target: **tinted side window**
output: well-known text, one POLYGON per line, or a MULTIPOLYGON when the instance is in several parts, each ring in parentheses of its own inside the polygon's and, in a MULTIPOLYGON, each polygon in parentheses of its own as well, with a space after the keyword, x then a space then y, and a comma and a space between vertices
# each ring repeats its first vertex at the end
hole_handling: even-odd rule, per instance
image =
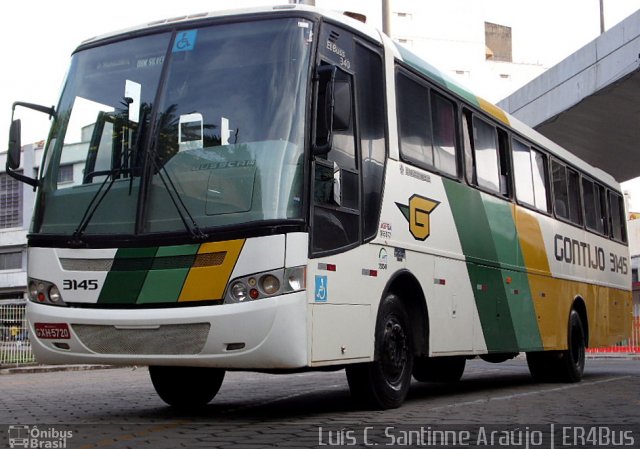
POLYGON ((584 177, 582 179, 583 198, 585 225, 591 230, 599 233, 605 235, 607 234, 607 211, 605 199, 605 191, 603 187, 584 177))
POLYGON ((434 92, 433 91, 432 96, 433 141, 434 155, 434 166, 441 171, 453 175, 457 175, 457 170, 455 144, 456 127, 455 126, 455 108, 453 102, 434 92))
MULTIPOLYGON (((355 153, 355 126, 353 116, 345 129, 334 129, 333 136, 333 144, 327 158, 337 162, 340 167, 353 170, 358 169, 355 153)), ((341 94, 349 97, 350 102, 353 106, 353 79, 352 75, 338 68, 336 75, 336 82, 343 81, 344 90, 341 92, 336 92, 336 95, 341 94)))
POLYGON ((626 242, 625 212, 622 197, 615 193, 609 191, 609 205, 611 224, 611 237, 616 240, 622 242, 626 242))
POLYGON ((597 217, 596 230, 604 235, 609 235, 609 218, 608 211, 606 203, 606 191, 604 187, 595 183, 596 219, 597 217))
POLYGON ((398 123, 401 154, 404 159, 422 166, 433 166, 433 154, 431 124, 429 110, 429 92, 428 88, 401 73, 396 74, 396 101, 398 112, 398 123))
POLYGON ((579 174, 571 168, 567 168, 568 180, 567 180, 569 204, 569 218, 571 222, 580 225, 583 223, 582 216, 581 193, 579 182, 579 174))
POLYGON ((569 219, 569 209, 567 187, 566 167, 553 159, 552 164, 553 194, 554 204, 554 209, 557 216, 565 219, 569 219))
POLYGON ((359 44, 356 44, 356 56, 358 69, 356 94, 360 133, 363 185, 363 208, 364 234, 365 238, 373 237, 377 234, 382 195, 382 189, 386 149, 385 93, 382 58, 379 54, 359 44))
POLYGON ((584 210, 585 224, 588 229, 592 230, 596 230, 597 226, 597 217, 595 205, 596 205, 595 192, 595 187, 593 182, 585 178, 582 178, 582 187, 584 198, 584 210))

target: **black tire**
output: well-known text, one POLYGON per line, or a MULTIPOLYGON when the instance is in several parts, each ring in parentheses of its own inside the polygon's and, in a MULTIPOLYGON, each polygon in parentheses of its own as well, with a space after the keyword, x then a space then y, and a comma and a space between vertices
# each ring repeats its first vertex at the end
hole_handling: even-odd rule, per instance
POLYGON ((530 372, 535 380, 541 382, 562 382, 573 383, 581 381, 584 371, 586 356, 586 335, 582 321, 577 311, 573 308, 570 313, 568 325, 568 349, 561 351, 531 352, 527 354, 527 361, 530 372))
POLYGON ((224 370, 213 368, 170 366, 149 366, 149 374, 155 390, 162 400, 171 406, 178 408, 186 408, 201 407, 209 403, 215 396, 221 387, 225 374, 224 370))
POLYGON ((393 294, 388 294, 381 303, 376 324, 375 341, 375 361, 370 363, 351 365, 347 366, 346 371, 347 378, 351 393, 355 400, 364 406, 376 409, 384 409, 397 408, 404 402, 410 386, 413 367, 413 342, 411 336, 410 321, 401 300, 393 294))
POLYGON ((456 356, 451 357, 419 357, 414 360, 413 375, 414 379, 420 382, 458 382, 463 375, 466 363, 466 357, 456 356))
POLYGON ((568 338, 568 349, 560 352, 558 375, 559 380, 563 382, 574 383, 581 381, 584 371, 586 356, 586 339, 584 327, 580 316, 576 310, 572 310, 569 317, 568 338))

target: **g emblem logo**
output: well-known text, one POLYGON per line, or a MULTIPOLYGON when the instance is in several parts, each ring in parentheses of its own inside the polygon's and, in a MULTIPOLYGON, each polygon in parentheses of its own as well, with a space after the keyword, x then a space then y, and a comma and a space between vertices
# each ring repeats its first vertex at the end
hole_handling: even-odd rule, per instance
POLYGON ((423 241, 430 236, 430 214, 440 203, 440 202, 415 194, 410 197, 408 206, 397 203, 396 204, 409 224, 409 229, 412 236, 417 240, 423 241))

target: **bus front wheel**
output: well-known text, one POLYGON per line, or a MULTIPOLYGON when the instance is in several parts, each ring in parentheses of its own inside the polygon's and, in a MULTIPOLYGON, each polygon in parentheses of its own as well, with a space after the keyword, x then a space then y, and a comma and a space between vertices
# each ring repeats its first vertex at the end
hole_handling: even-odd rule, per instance
POLYGON ((149 374, 155 390, 162 400, 171 406, 179 408, 198 407, 208 404, 218 392, 224 379, 225 371, 220 369, 213 368, 170 366, 149 366, 149 374))
POLYGON ((399 407, 406 397, 410 385, 414 359, 410 323, 407 313, 399 297, 393 294, 388 294, 381 303, 376 325, 375 340, 375 361, 370 363, 351 365, 347 366, 346 371, 349 388, 354 399, 363 405, 378 409, 387 409, 399 407))

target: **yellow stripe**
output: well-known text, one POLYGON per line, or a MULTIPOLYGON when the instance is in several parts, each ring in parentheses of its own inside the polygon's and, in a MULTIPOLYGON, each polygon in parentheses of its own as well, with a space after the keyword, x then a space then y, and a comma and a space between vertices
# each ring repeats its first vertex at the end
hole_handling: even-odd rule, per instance
POLYGON ((189 272, 178 300, 180 302, 189 301, 218 300, 223 298, 224 292, 232 272, 235 266, 245 241, 244 239, 202 244, 198 251, 198 254, 216 253, 225 252, 226 254, 223 261, 220 265, 212 265, 197 267, 192 267, 189 272))
POLYGON ((527 269, 530 289, 536 313, 540 333, 545 350, 558 350, 567 349, 567 336, 569 312, 574 300, 579 297, 583 299, 586 306, 589 331, 589 347, 608 346, 628 337, 631 331, 632 303, 631 291, 595 285, 584 282, 571 281, 554 278, 550 270, 541 229, 538 219, 533 212, 518 206, 512 206, 524 262, 527 269))
POLYGON ((480 106, 482 110, 488 113, 505 124, 509 126, 510 124, 505 112, 496 106, 483 99, 478 97, 478 101, 480 106))

